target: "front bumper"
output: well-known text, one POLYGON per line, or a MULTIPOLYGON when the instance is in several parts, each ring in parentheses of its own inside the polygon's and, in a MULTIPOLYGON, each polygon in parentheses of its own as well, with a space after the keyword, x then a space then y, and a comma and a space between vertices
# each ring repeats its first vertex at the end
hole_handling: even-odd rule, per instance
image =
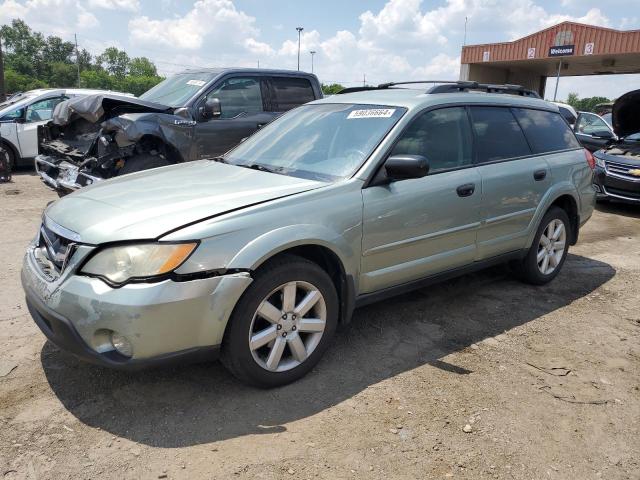
POLYGON ((65 161, 61 161, 49 156, 40 154, 35 157, 35 167, 36 171, 43 181, 47 185, 58 191, 65 192, 70 192, 78 189, 98 182, 104 180, 100 177, 94 176, 80 170, 77 166, 65 161))
MULTIPOLYGON (((82 276, 66 271, 56 281, 43 276, 31 248, 25 256, 21 276, 29 310, 35 322, 49 340, 62 349, 92 363, 120 369, 135 369, 175 361, 197 360, 214 357, 222 341, 226 325, 236 303, 253 279, 244 273, 180 282, 169 280, 153 283, 128 284, 120 288, 111 288, 99 279, 82 276), (109 340, 109 332, 117 332, 127 338, 133 347, 133 357, 125 357, 115 350, 109 340)), ((77 262, 67 268, 73 270, 77 262)))
POLYGON ((594 185, 596 189, 598 198, 611 198, 633 203, 640 203, 640 177, 636 180, 618 175, 611 174, 604 168, 597 166, 595 170, 594 181, 594 185))

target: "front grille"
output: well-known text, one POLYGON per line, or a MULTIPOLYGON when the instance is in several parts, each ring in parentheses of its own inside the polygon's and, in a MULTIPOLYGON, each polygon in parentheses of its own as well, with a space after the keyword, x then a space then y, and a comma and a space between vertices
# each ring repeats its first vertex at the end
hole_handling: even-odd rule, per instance
POLYGON ((636 181, 640 181, 640 176, 636 175, 633 175, 628 172, 640 169, 640 166, 636 165, 632 165, 621 163, 609 161, 605 161, 606 168, 607 172, 630 180, 636 181))
POLYGON ((72 241, 57 234, 50 229, 43 223, 40 230, 38 247, 44 255, 53 265, 59 274, 63 269, 72 252, 73 245, 72 241))

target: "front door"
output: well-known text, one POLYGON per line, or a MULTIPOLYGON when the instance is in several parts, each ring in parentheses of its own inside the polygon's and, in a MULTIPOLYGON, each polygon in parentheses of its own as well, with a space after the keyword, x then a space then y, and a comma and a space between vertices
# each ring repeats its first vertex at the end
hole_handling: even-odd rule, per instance
POLYGON ((54 109, 58 104, 67 98, 60 96, 58 97, 45 99, 37 101, 27 107, 25 114, 21 122, 17 124, 17 135, 22 158, 28 158, 35 157, 38 153, 38 136, 37 132, 38 126, 43 125, 52 119, 54 109))
POLYGON ((574 130, 577 138, 584 147, 593 152, 603 148, 615 138, 615 136, 610 126, 599 116, 595 114, 586 112, 581 112, 577 118, 574 130))
POLYGON ((370 187, 363 190, 364 215, 363 223, 362 272, 360 286, 361 293, 366 293, 412 281, 471 263, 476 256, 476 235, 480 222, 481 177, 473 163, 472 148, 473 138, 465 107, 449 107, 421 113, 403 134, 392 150, 391 155, 402 154, 423 155, 429 160, 430 173, 424 178, 396 181, 386 185, 370 187))
POLYGON ((269 111, 263 99, 260 77, 233 77, 225 80, 211 90, 201 102, 203 105, 207 98, 219 98, 222 111, 222 115, 216 118, 199 118, 195 127, 195 140, 196 146, 195 159, 222 155, 235 146, 262 126, 271 121, 275 114, 269 111))

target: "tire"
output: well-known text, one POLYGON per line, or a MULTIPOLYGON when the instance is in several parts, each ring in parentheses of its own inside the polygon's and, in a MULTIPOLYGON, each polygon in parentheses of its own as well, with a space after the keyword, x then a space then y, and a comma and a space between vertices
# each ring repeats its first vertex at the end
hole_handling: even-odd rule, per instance
POLYGON ((3 143, 0 143, 0 155, 4 155, 7 160, 9 164, 9 168, 14 171, 16 167, 16 159, 13 151, 12 148, 7 145, 3 143))
POLYGON ((512 263, 512 268, 516 274, 522 281, 535 285, 544 285, 554 279, 560 271, 566 259, 570 240, 573 234, 568 215, 563 209, 554 206, 549 209, 540 223, 531 247, 523 259, 512 263), (551 239, 550 250, 544 246, 547 242, 543 240, 549 234, 552 221, 557 229, 560 221, 563 226, 563 232, 559 234, 559 238, 551 239), (563 242, 563 248, 561 254, 559 248, 563 242), (548 260, 545 268, 545 255, 548 260), (540 261, 538 255, 542 257, 540 261))
POLYGON ((333 282, 327 273, 316 264, 301 257, 286 255, 267 263, 256 272, 252 283, 236 305, 226 330, 221 349, 221 359, 226 368, 243 383, 262 388, 272 388, 296 381, 308 373, 319 361, 334 335, 338 321, 338 298, 333 282), (291 316, 296 312, 301 312, 302 299, 316 298, 310 309, 301 315, 291 316), (289 303, 289 308, 283 304, 287 296, 296 300, 289 303), (258 313, 259 309, 269 314, 265 317, 258 313), (295 281, 295 289, 289 286, 295 281), (250 345, 252 336, 255 343, 250 345), (285 310, 289 315, 284 318, 285 310), (290 289, 285 292, 285 285, 290 289))
POLYGON ((124 166, 118 170, 117 176, 125 175, 127 174, 160 167, 169 165, 171 163, 166 159, 156 155, 146 154, 140 154, 126 159, 124 166))

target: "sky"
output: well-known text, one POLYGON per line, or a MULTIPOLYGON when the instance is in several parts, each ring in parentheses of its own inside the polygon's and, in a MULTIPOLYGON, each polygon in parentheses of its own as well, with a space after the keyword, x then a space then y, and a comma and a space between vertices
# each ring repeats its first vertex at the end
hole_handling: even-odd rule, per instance
MULTIPOLYGON (((0 24, 10 23, 13 18, 22 18, 32 29, 73 41, 75 32, 80 46, 97 55, 110 45, 123 49, 131 56, 145 56, 151 59, 164 75, 199 66, 257 66, 269 68, 297 68, 297 27, 302 26, 300 69, 311 71, 311 51, 317 52, 314 56, 314 71, 323 83, 340 83, 347 86, 395 81, 421 79, 458 79, 461 47, 464 42, 465 16, 468 20, 466 44, 510 41, 566 20, 620 29, 640 29, 640 10, 633 8, 638 0, 475 0, 325 0, 321 2, 282 0, 0 0, 0 24)), ((561 78, 557 97, 562 100, 572 91, 583 97, 599 95, 614 98, 629 90, 640 87, 640 75, 561 78)), ((553 95, 554 79, 548 82, 547 95, 553 95)))

